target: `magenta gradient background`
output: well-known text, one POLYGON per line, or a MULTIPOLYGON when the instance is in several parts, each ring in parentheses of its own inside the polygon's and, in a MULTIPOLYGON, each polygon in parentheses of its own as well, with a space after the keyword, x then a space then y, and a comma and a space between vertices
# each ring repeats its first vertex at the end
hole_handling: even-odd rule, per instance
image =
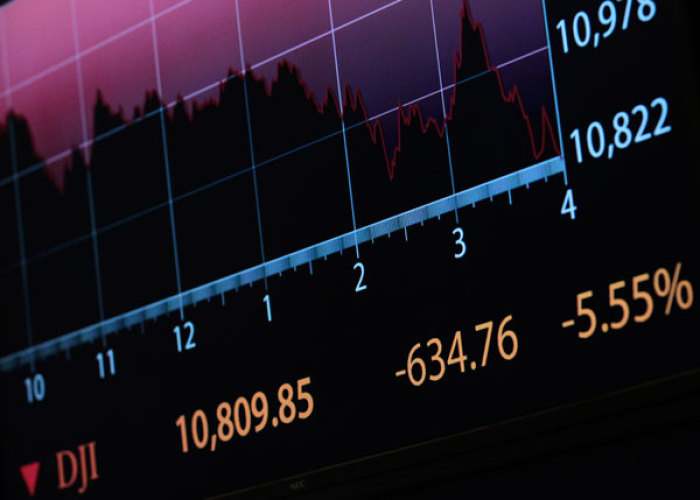
MULTIPOLYGON (((14 0, 0 9, 0 114, 11 108, 28 118, 38 153, 47 158, 93 137, 93 111, 98 89, 114 110, 121 108, 127 120, 143 103, 146 91, 158 90, 158 73, 164 102, 191 94, 226 77, 229 71, 241 71, 241 56, 235 0, 14 0), (154 8, 158 52, 156 60, 150 11, 154 8), (82 73, 85 128, 81 117, 79 77, 82 73), (78 65, 75 46, 84 53, 78 65)), ((439 89, 429 0, 405 0, 336 32, 341 83, 361 90, 370 116, 439 89)), ((273 56, 314 37, 319 39, 283 56, 299 67, 304 80, 317 97, 324 98, 328 88, 337 89, 328 0, 239 0, 241 33, 245 63, 258 75, 271 80, 281 59, 273 56)), ((483 23, 491 60, 496 65, 546 45, 541 0, 470 0, 473 16, 483 23)), ((529 111, 552 103, 547 56, 545 52, 503 70, 506 86, 520 85, 529 111)), ((454 83, 454 55, 459 46, 462 0, 434 0, 444 85, 454 83)), ((390 0, 331 0, 336 28, 380 7, 395 3, 390 0)), ((421 102, 424 114, 441 115, 439 97, 421 102)), ((192 98, 198 102, 218 96, 215 87, 192 98)), ((395 126, 396 117, 391 114, 382 120, 386 127, 395 126)))

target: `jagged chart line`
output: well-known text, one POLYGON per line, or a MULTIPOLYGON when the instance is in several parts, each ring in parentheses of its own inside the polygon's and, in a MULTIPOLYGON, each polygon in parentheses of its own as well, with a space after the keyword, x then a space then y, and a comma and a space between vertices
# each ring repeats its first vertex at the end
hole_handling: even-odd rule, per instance
MULTIPOLYGON (((244 285, 249 285, 298 267, 358 245, 436 217, 448 212, 506 193, 511 201, 511 191, 560 173, 566 178, 566 166, 561 154, 555 131, 545 107, 541 107, 541 132, 538 145, 530 117, 527 113, 517 86, 506 91, 499 69, 491 64, 481 24, 473 19, 465 0, 462 12, 462 50, 454 53, 454 82, 437 92, 454 89, 442 121, 432 116, 424 119, 420 106, 413 103, 397 106, 398 142, 390 154, 380 120, 369 116, 360 91, 346 84, 341 101, 329 86, 324 100, 318 101, 302 78, 297 67, 284 61, 279 64, 277 76, 269 82, 249 71, 242 75, 230 73, 224 84, 220 86, 219 101, 211 99, 199 107, 193 106, 191 114, 186 111, 184 101, 180 99, 171 116, 165 117, 165 108, 157 92, 147 92, 145 106, 135 111, 135 119, 130 123, 125 122, 121 109, 115 113, 103 102, 100 93, 95 108, 95 137, 120 137, 122 132, 139 123, 145 123, 149 116, 158 114, 173 126, 182 125, 193 127, 198 117, 223 107, 227 92, 234 92, 234 85, 257 85, 270 103, 282 89, 302 92, 303 100, 314 109, 319 120, 343 121, 350 115, 360 119, 347 125, 347 130, 360 129, 365 126, 371 145, 380 147, 389 184, 394 182, 401 164, 402 138, 411 130, 417 130, 424 136, 431 134, 444 143, 448 123, 453 123, 459 98, 457 90, 460 85, 489 74, 494 76, 501 104, 513 107, 525 128, 529 150, 534 164, 480 184, 427 203, 412 203, 413 208, 371 223, 358 224, 354 230, 244 269, 168 297, 128 311, 33 346, 0 359, 0 370, 7 371, 25 363, 33 363, 36 356, 43 357, 133 326, 219 295, 244 285), (481 64, 485 69, 467 77, 459 77, 466 60, 465 31, 472 34, 472 53, 478 43, 479 53, 471 63, 481 64), (545 154, 551 154, 550 159, 543 159, 545 154)), ((63 194, 67 177, 76 167, 68 162, 57 168, 45 167, 49 178, 58 192, 63 194)), ((339 135, 341 131, 337 131, 259 162, 265 164, 339 135)), ((244 169, 187 192, 176 195, 173 199, 183 198, 191 192, 200 192, 244 173, 244 169)), ((123 221, 138 218, 141 214, 135 213, 106 225, 111 229, 123 221)), ((31 137, 25 121, 11 114, 11 122, 25 125, 27 137, 31 137)), ((81 161, 83 168, 88 168, 77 150, 73 150, 71 159, 81 161)), ((157 206, 145 210, 141 213, 157 210, 157 206)), ((69 241, 59 247, 71 246, 69 241)))
MULTIPOLYGON (((434 117, 424 118, 420 107, 413 102, 397 106, 398 113, 397 126, 399 133, 397 146, 390 152, 387 146, 382 123, 368 113, 359 88, 354 90, 350 84, 345 84, 342 109, 331 87, 327 86, 327 94, 323 100, 319 101, 302 77, 299 68, 283 59, 278 66, 278 77, 272 79, 268 82, 265 77, 255 75, 254 80, 263 84, 270 97, 274 86, 279 80, 279 72, 285 69, 293 74, 302 88, 308 100, 314 104, 319 114, 324 114, 329 107, 334 107, 341 120, 345 115, 344 111, 360 112, 370 132, 373 142, 381 145, 384 152, 389 177, 393 178, 397 162, 397 157, 401 150, 401 125, 410 126, 413 119, 417 120, 423 132, 427 133, 432 127, 443 139, 445 123, 451 120, 456 103, 454 93, 451 99, 445 118, 439 121, 434 117)), ((474 19, 468 6, 468 0, 464 0, 461 16, 466 21, 469 28, 476 33, 480 40, 486 66, 486 70, 470 77, 474 78, 490 73, 496 74, 503 101, 517 106, 528 129, 534 160, 540 160, 546 148, 546 141, 550 141, 557 154, 561 154, 559 144, 547 110, 543 105, 541 111, 541 123, 540 144, 537 145, 532 121, 526 110, 517 85, 513 86, 511 90, 506 90, 500 72, 501 65, 496 66, 491 63, 484 35, 482 24, 474 19)), ((69 158, 75 153, 75 149, 82 150, 127 128, 159 114, 162 109, 172 109, 178 106, 184 106, 186 99, 181 97, 172 103, 163 103, 155 90, 146 94, 147 103, 143 110, 137 109, 137 114, 131 122, 124 120, 121 109, 115 113, 123 123, 106 131, 96 131, 94 138, 83 142, 72 150, 67 150, 51 157, 47 160, 42 159, 32 165, 22 169, 18 174, 45 168, 53 171, 49 175, 54 179, 58 189, 62 190, 60 177, 69 167, 69 163, 54 164, 61 160, 69 158), (146 107, 152 108, 145 112, 146 107)), ((458 80, 456 76, 463 63, 461 53, 456 53, 454 64, 455 82, 435 91, 439 93, 465 82, 458 80)), ((229 77, 217 83, 220 88, 233 80, 242 79, 254 72, 250 69, 243 73, 229 70, 229 77)), ((201 104, 202 108, 198 109, 195 102, 193 114, 209 105, 219 105, 211 99, 201 104)), ((95 107, 104 106, 109 108, 98 93, 98 101, 95 107)), ((0 186, 14 179, 9 178, 0 181, 0 186)), ((542 50, 537 48, 532 54, 542 50)), ((462 22, 462 31, 466 27, 462 22)), ((528 57, 530 53, 520 57, 528 57)), ((508 62, 516 62, 518 58, 508 62)))

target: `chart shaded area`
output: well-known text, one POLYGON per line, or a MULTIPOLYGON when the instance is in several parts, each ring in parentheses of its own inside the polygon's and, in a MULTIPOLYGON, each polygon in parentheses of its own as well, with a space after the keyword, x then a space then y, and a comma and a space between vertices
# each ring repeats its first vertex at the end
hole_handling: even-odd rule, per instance
POLYGON ((383 121, 368 115, 360 89, 346 86, 340 99, 330 88, 321 101, 310 91, 299 68, 282 60, 275 79, 268 82, 251 70, 243 74, 231 70, 219 86, 217 95, 202 103, 178 101, 168 106, 156 91, 145 92, 143 104, 130 115, 98 95, 93 114, 95 140, 48 164, 38 157, 32 146, 31 126, 20 117, 12 117, 16 130, 15 151, 4 128, 0 142, 16 160, 26 245, 32 314, 59 316, 50 326, 35 327, 35 341, 42 341, 102 319, 117 315, 310 246, 489 181, 559 155, 558 139, 546 107, 535 117, 527 116, 517 88, 505 89, 498 69, 491 66, 481 25, 472 19, 465 1, 462 16, 461 50, 455 57, 450 93, 440 89, 431 96, 431 109, 445 109, 445 116, 426 116, 418 104, 399 105, 396 114, 397 147, 388 146, 383 121), (45 289, 47 259, 53 259, 62 271, 81 270, 79 280, 51 279, 52 303, 36 290, 45 289), (81 315, 74 314, 77 302, 86 304, 81 315))

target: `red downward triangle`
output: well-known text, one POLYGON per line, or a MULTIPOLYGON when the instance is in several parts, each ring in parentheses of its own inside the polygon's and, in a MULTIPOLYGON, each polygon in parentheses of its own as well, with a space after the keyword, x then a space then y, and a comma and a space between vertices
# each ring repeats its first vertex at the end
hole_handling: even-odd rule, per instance
POLYGON ((35 493, 40 465, 39 461, 33 463, 27 464, 20 467, 20 471, 22 475, 28 491, 29 495, 33 497, 35 493))

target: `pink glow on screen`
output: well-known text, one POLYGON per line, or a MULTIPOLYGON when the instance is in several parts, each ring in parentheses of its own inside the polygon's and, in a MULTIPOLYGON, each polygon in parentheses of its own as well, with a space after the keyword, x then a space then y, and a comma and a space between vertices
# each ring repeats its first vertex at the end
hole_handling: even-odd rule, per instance
POLYGON ((13 85, 33 76, 37 73, 65 60, 74 54, 74 43, 71 30, 72 24, 69 0, 23 0, 10 3, 2 9, 10 81, 13 85))
POLYGON ((395 0, 354 0, 350 2, 342 0, 332 0, 333 14, 336 27, 337 26, 341 25, 358 17, 395 2, 395 0))
MULTIPOLYGON (((164 102, 170 102, 209 86, 211 90, 196 95, 197 102, 219 95, 215 83, 225 78, 230 70, 240 71, 240 63, 235 0, 14 0, 0 9, 0 16, 7 70, 0 63, 0 92, 29 122, 39 154, 46 157, 62 152, 82 141, 74 31, 76 21, 79 49, 86 54, 81 58, 87 137, 93 136, 93 111, 98 88, 113 110, 121 108, 129 121, 135 107, 143 107, 145 93, 157 89, 156 69, 160 72, 164 102), (156 68, 150 8, 154 10, 160 65, 156 68), (12 91, 3 88, 9 79, 12 91)), ((404 0, 337 32, 338 62, 341 81, 361 90, 371 116, 438 88, 429 0, 404 0)), ((238 0, 245 61, 269 81, 276 76, 277 64, 284 59, 299 67, 300 74, 319 100, 325 97, 327 88, 337 89, 327 0, 238 0), (277 55, 301 43, 305 46, 277 55)), ((483 22, 492 63, 496 64, 544 45, 540 0, 470 0, 472 13, 483 22), (504 30, 503 26, 515 19, 521 28, 504 30)), ((461 0, 433 0, 444 82, 449 85, 454 76, 454 52, 459 46, 461 0)), ((332 0, 336 26, 394 2, 390 0, 332 0)), ((507 86, 520 82, 517 64, 504 73, 507 86)), ((427 114, 441 113, 433 98, 421 102, 427 114)))
POLYGON ((86 105, 88 112, 88 131, 93 132, 93 110, 96 102, 98 89, 102 94, 104 99, 115 110, 120 107, 123 109, 125 118, 130 121, 135 107, 143 108, 146 93, 157 90, 155 59, 152 47, 152 36, 150 24, 134 31, 114 42, 84 57, 82 63, 86 105), (151 47, 151 50, 143 50, 144 47, 151 47), (129 81, 129 86, 123 83, 129 81))
MULTIPOLYGON (((157 19, 156 24, 159 49, 164 102, 172 102, 178 95, 185 96, 226 77, 229 70, 240 71, 240 61, 237 26, 234 3, 229 0, 199 0, 187 4, 157 19)), ((218 93, 217 89, 202 96, 198 95, 197 100, 201 102, 205 96, 217 97, 218 93)))
POLYGON ((149 18, 150 12, 148 0, 131 0, 125 1, 103 0, 74 0, 76 10, 80 49, 84 50, 149 18))
POLYGON ((50 156, 79 145, 82 141, 82 132, 79 111, 79 98, 75 63, 72 63, 12 93, 12 103, 15 110, 30 119, 30 125, 37 152, 44 157, 50 156), (60 95, 61 99, 55 99, 55 95, 60 95))
POLYGON ((330 30, 330 24, 327 0, 239 0, 246 63, 253 65, 286 49, 330 30))

